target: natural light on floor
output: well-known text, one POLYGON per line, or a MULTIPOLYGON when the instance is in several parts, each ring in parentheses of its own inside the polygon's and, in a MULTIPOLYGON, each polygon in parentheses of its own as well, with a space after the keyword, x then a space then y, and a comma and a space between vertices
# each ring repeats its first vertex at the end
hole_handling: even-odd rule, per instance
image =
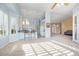
POLYGON ((23 50, 24 51, 26 56, 73 56, 74 55, 73 51, 70 50, 61 46, 48 41, 46 42, 37 43, 25 44, 22 46, 23 50))

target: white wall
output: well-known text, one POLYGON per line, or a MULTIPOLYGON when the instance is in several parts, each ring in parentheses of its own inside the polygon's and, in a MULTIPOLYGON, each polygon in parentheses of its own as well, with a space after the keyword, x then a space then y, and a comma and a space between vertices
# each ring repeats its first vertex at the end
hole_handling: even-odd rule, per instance
POLYGON ((5 46, 9 43, 9 39, 7 35, 6 37, 2 38, 0 38, 0 48, 4 47, 5 46))

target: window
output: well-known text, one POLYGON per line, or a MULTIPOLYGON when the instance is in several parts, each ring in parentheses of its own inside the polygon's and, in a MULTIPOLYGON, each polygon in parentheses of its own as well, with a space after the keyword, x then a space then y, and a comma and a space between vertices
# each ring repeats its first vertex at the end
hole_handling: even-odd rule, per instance
POLYGON ((4 28, 5 32, 4 30, 5 36, 8 36, 8 16, 5 12, 4 15, 4 28))
POLYGON ((8 15, 5 13, 1 11, 0 12, 0 38, 1 38, 8 35, 8 15))
POLYGON ((16 34, 17 26, 17 18, 12 16, 9 18, 11 18, 10 25, 10 30, 11 34, 16 34))
POLYGON ((14 25, 12 29, 11 27, 11 34, 16 34, 16 27, 14 25))
POLYGON ((0 11, 0 37, 3 37, 4 35, 4 25, 3 20, 4 22, 3 17, 3 13, 4 12, 0 11))

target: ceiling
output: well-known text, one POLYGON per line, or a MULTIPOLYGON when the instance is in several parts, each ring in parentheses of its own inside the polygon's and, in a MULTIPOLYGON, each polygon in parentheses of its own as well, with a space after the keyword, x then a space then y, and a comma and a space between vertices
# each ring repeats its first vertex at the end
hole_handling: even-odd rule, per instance
POLYGON ((54 22, 60 22, 66 18, 72 15, 72 11, 75 5, 74 3, 69 4, 68 6, 63 6, 57 7, 57 6, 52 9, 50 8, 55 4, 53 3, 18 3, 20 4, 16 4, 19 6, 22 16, 26 18, 32 23, 36 22, 40 19, 44 19, 45 15, 45 12, 50 10, 51 16, 51 21, 54 22))
POLYGON ((1 10, 6 13, 8 13, 13 16, 13 15, 16 16, 20 16, 21 15, 19 10, 18 5, 17 5, 13 3, 0 3, 0 10, 1 10))
POLYGON ((71 3, 66 6, 62 6, 62 5, 58 7, 57 5, 55 6, 54 5, 56 4, 54 3, 18 3, 14 4, 10 3, 4 3, 4 4, 0 4, 0 10, 2 8, 2 11, 4 9, 5 11, 5 8, 9 11, 10 11, 11 14, 15 14, 13 13, 18 14, 24 17, 25 18, 27 18, 29 20, 32 25, 32 23, 35 24, 39 22, 37 21, 44 19, 45 17, 45 13, 46 11, 50 11, 51 17, 51 22, 60 22, 66 18, 70 16, 72 16, 73 8, 75 9, 74 6, 78 3, 74 4, 76 3, 71 3), (5 6, 3 9, 2 6, 4 5, 5 6), (54 8, 51 9, 52 6, 54 6, 54 8))
POLYGON ((22 13, 21 13, 23 17, 28 19, 32 25, 32 22, 34 24, 38 23, 38 21, 45 18, 45 12, 50 9, 50 8, 52 5, 52 3, 22 3, 20 4, 16 4, 19 6, 22 13))
POLYGON ((76 4, 72 3, 67 6, 64 6, 56 7, 52 10, 51 11, 51 21, 55 23, 58 22, 62 22, 60 21, 67 19, 65 18, 69 17, 73 15, 72 12, 73 14, 73 9, 76 4))

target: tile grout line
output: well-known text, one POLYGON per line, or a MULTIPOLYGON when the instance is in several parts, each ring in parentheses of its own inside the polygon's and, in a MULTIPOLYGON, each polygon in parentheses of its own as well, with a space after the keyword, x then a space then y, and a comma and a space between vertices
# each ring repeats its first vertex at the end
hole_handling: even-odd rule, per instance
POLYGON ((35 50, 31 44, 30 45, 31 47, 36 56, 37 56, 37 54, 35 50))
POLYGON ((38 45, 45 50, 48 54, 52 56, 46 49, 39 44, 38 45))
MULTIPOLYGON (((50 41, 49 42, 57 44, 57 43, 50 41)), ((67 56, 65 52, 64 54, 67 56)), ((60 45, 60 46, 64 47, 61 45, 60 45)), ((61 52, 61 51, 60 50, 60 52, 61 52)))
POLYGON ((53 42, 62 46, 64 46, 70 49, 75 51, 79 52, 79 49, 68 45, 64 45, 66 44, 53 40, 54 41, 49 40, 51 41, 49 42, 53 42), (72 48, 73 49, 71 49, 71 48, 72 48))
MULTIPOLYGON (((59 52, 63 54, 62 52, 57 49, 53 47, 48 44, 47 45, 53 48, 59 52)), ((64 55, 65 55, 65 54, 64 53, 64 55)))

